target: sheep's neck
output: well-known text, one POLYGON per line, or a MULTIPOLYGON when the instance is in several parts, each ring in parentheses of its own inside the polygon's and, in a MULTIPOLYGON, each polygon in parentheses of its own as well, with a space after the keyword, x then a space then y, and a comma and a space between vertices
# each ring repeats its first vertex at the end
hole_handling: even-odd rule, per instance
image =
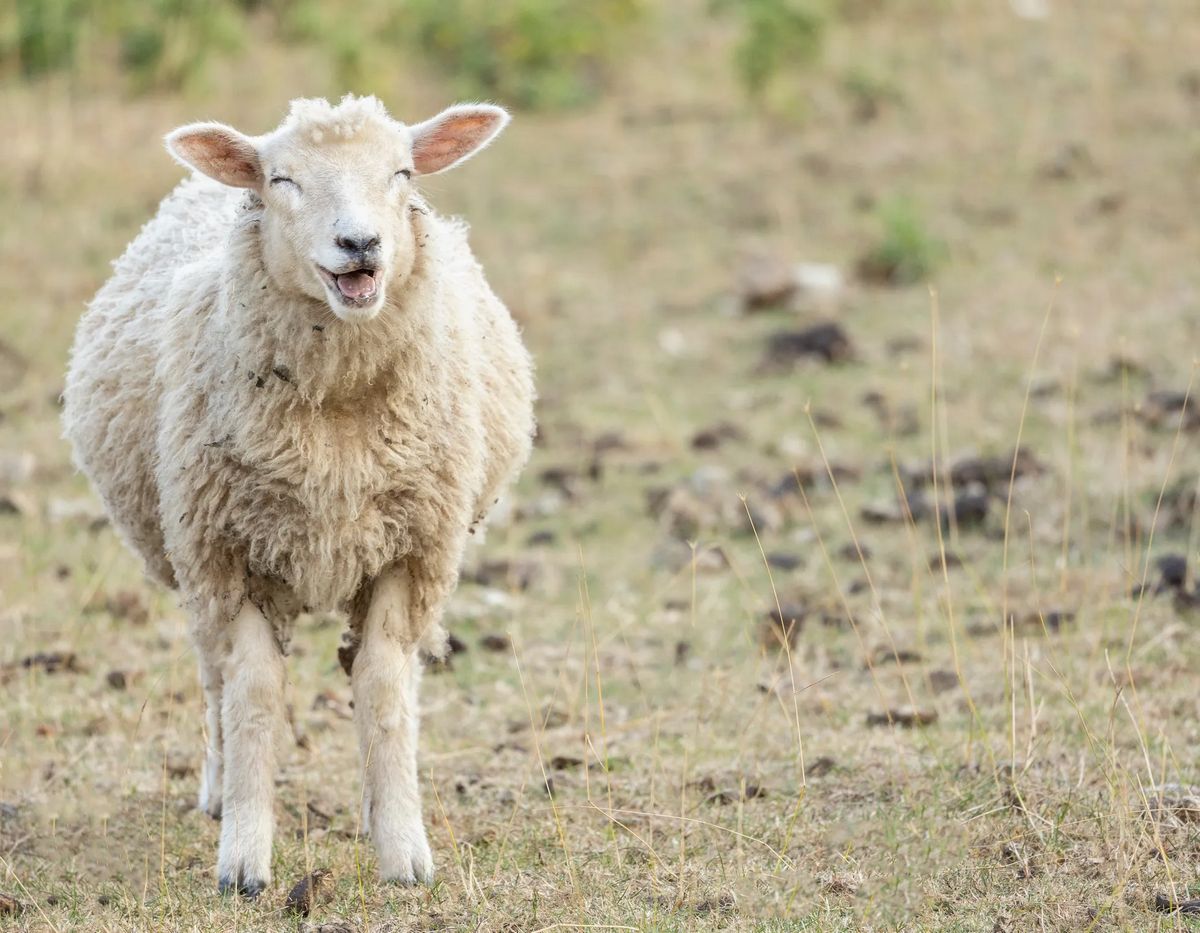
POLYGON ((398 375, 426 365, 419 352, 429 342, 421 338, 432 322, 406 311, 415 290, 426 286, 426 277, 415 267, 390 282, 387 304, 372 321, 348 325, 336 317, 325 302, 281 289, 266 270, 262 255, 258 218, 251 214, 234 230, 229 257, 229 274, 224 277, 226 287, 220 302, 229 349, 253 382, 279 380, 294 389, 295 397, 283 396, 289 406, 298 402, 333 413, 343 408, 348 410, 388 392, 398 375))

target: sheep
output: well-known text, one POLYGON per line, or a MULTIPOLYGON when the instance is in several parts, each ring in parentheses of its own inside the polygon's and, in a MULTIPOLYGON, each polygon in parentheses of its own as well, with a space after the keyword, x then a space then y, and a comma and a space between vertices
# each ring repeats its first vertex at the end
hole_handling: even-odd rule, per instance
POLYGON ((252 138, 218 122, 185 125, 166 136, 167 150, 194 173, 171 193, 121 257, 78 324, 64 394, 64 427, 78 467, 90 479, 118 531, 154 581, 178 591, 197 654, 206 710, 206 747, 198 806, 221 822, 217 889, 255 898, 270 881, 276 743, 285 719, 285 658, 294 618, 304 610, 348 613, 350 675, 362 768, 364 820, 383 880, 430 883, 434 866, 420 811, 416 757, 420 653, 444 651, 443 609, 455 587, 467 537, 528 459, 534 426, 532 364, 513 319, 488 284, 468 244, 465 224, 437 216, 415 186, 416 179, 454 167, 490 143, 510 119, 501 107, 460 104, 414 126, 393 120, 376 98, 347 96, 340 103, 297 99, 277 130, 252 138))

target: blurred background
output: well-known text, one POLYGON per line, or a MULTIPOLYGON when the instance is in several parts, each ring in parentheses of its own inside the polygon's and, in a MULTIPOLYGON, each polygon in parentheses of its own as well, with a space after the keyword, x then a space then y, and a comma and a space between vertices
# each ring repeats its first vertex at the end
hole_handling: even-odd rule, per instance
POLYGON ((406 928, 526 929, 585 920, 645 928, 1172 929, 1200 868, 1200 714, 1197 666, 1195 360, 1200 332, 1200 10, 1192 0, 184 0, 3 0, 0 15, 0 884, 28 928, 209 928, 228 919, 209 890, 216 828, 192 811, 203 718, 183 616, 123 551, 59 439, 58 399, 74 324, 116 257, 182 175, 160 143, 176 124, 214 118, 254 135, 274 128, 293 97, 375 93, 398 119, 416 123, 456 100, 493 99, 516 112, 508 132, 477 160, 421 184, 436 209, 469 220, 475 252, 522 327, 539 368, 539 446, 503 520, 468 565, 450 620, 461 650, 425 684, 425 800, 442 883, 432 894, 360 889, 348 686, 336 669, 337 619, 305 619, 291 665, 298 740, 283 771, 274 910, 291 880, 319 863, 334 870, 326 919, 356 929, 402 917, 406 928))

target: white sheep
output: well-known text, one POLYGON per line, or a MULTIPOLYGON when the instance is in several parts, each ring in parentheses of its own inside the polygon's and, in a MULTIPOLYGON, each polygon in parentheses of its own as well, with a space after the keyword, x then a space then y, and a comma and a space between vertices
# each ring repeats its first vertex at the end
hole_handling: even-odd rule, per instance
POLYGON ((416 758, 419 650, 443 650, 442 611, 455 586, 467 535, 527 459, 533 426, 532 366, 513 320, 487 284, 460 223, 436 216, 414 187, 415 179, 450 168, 486 146, 509 120, 502 108, 461 104, 413 127, 392 120, 377 99, 347 97, 336 107, 323 100, 296 100, 278 130, 253 138, 218 123, 189 124, 169 134, 165 145, 179 161, 200 173, 179 185, 120 258, 78 326, 65 391, 64 425, 79 466, 94 484, 117 528, 157 582, 179 589, 197 651, 206 706, 207 747, 199 806, 222 821, 218 868, 219 889, 256 896, 270 880, 276 740, 285 717, 285 653, 294 616, 302 610, 348 610, 353 651, 348 661, 363 768, 364 825, 373 839, 383 879, 429 882, 434 868, 420 812, 416 758))

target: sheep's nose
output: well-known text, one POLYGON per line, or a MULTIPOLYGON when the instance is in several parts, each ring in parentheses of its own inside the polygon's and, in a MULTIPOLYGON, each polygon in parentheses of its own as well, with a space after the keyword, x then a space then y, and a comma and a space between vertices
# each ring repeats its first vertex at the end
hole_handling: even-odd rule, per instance
POLYGON ((336 245, 347 252, 354 253, 367 253, 379 247, 381 237, 374 235, 340 235, 335 238, 336 245))

